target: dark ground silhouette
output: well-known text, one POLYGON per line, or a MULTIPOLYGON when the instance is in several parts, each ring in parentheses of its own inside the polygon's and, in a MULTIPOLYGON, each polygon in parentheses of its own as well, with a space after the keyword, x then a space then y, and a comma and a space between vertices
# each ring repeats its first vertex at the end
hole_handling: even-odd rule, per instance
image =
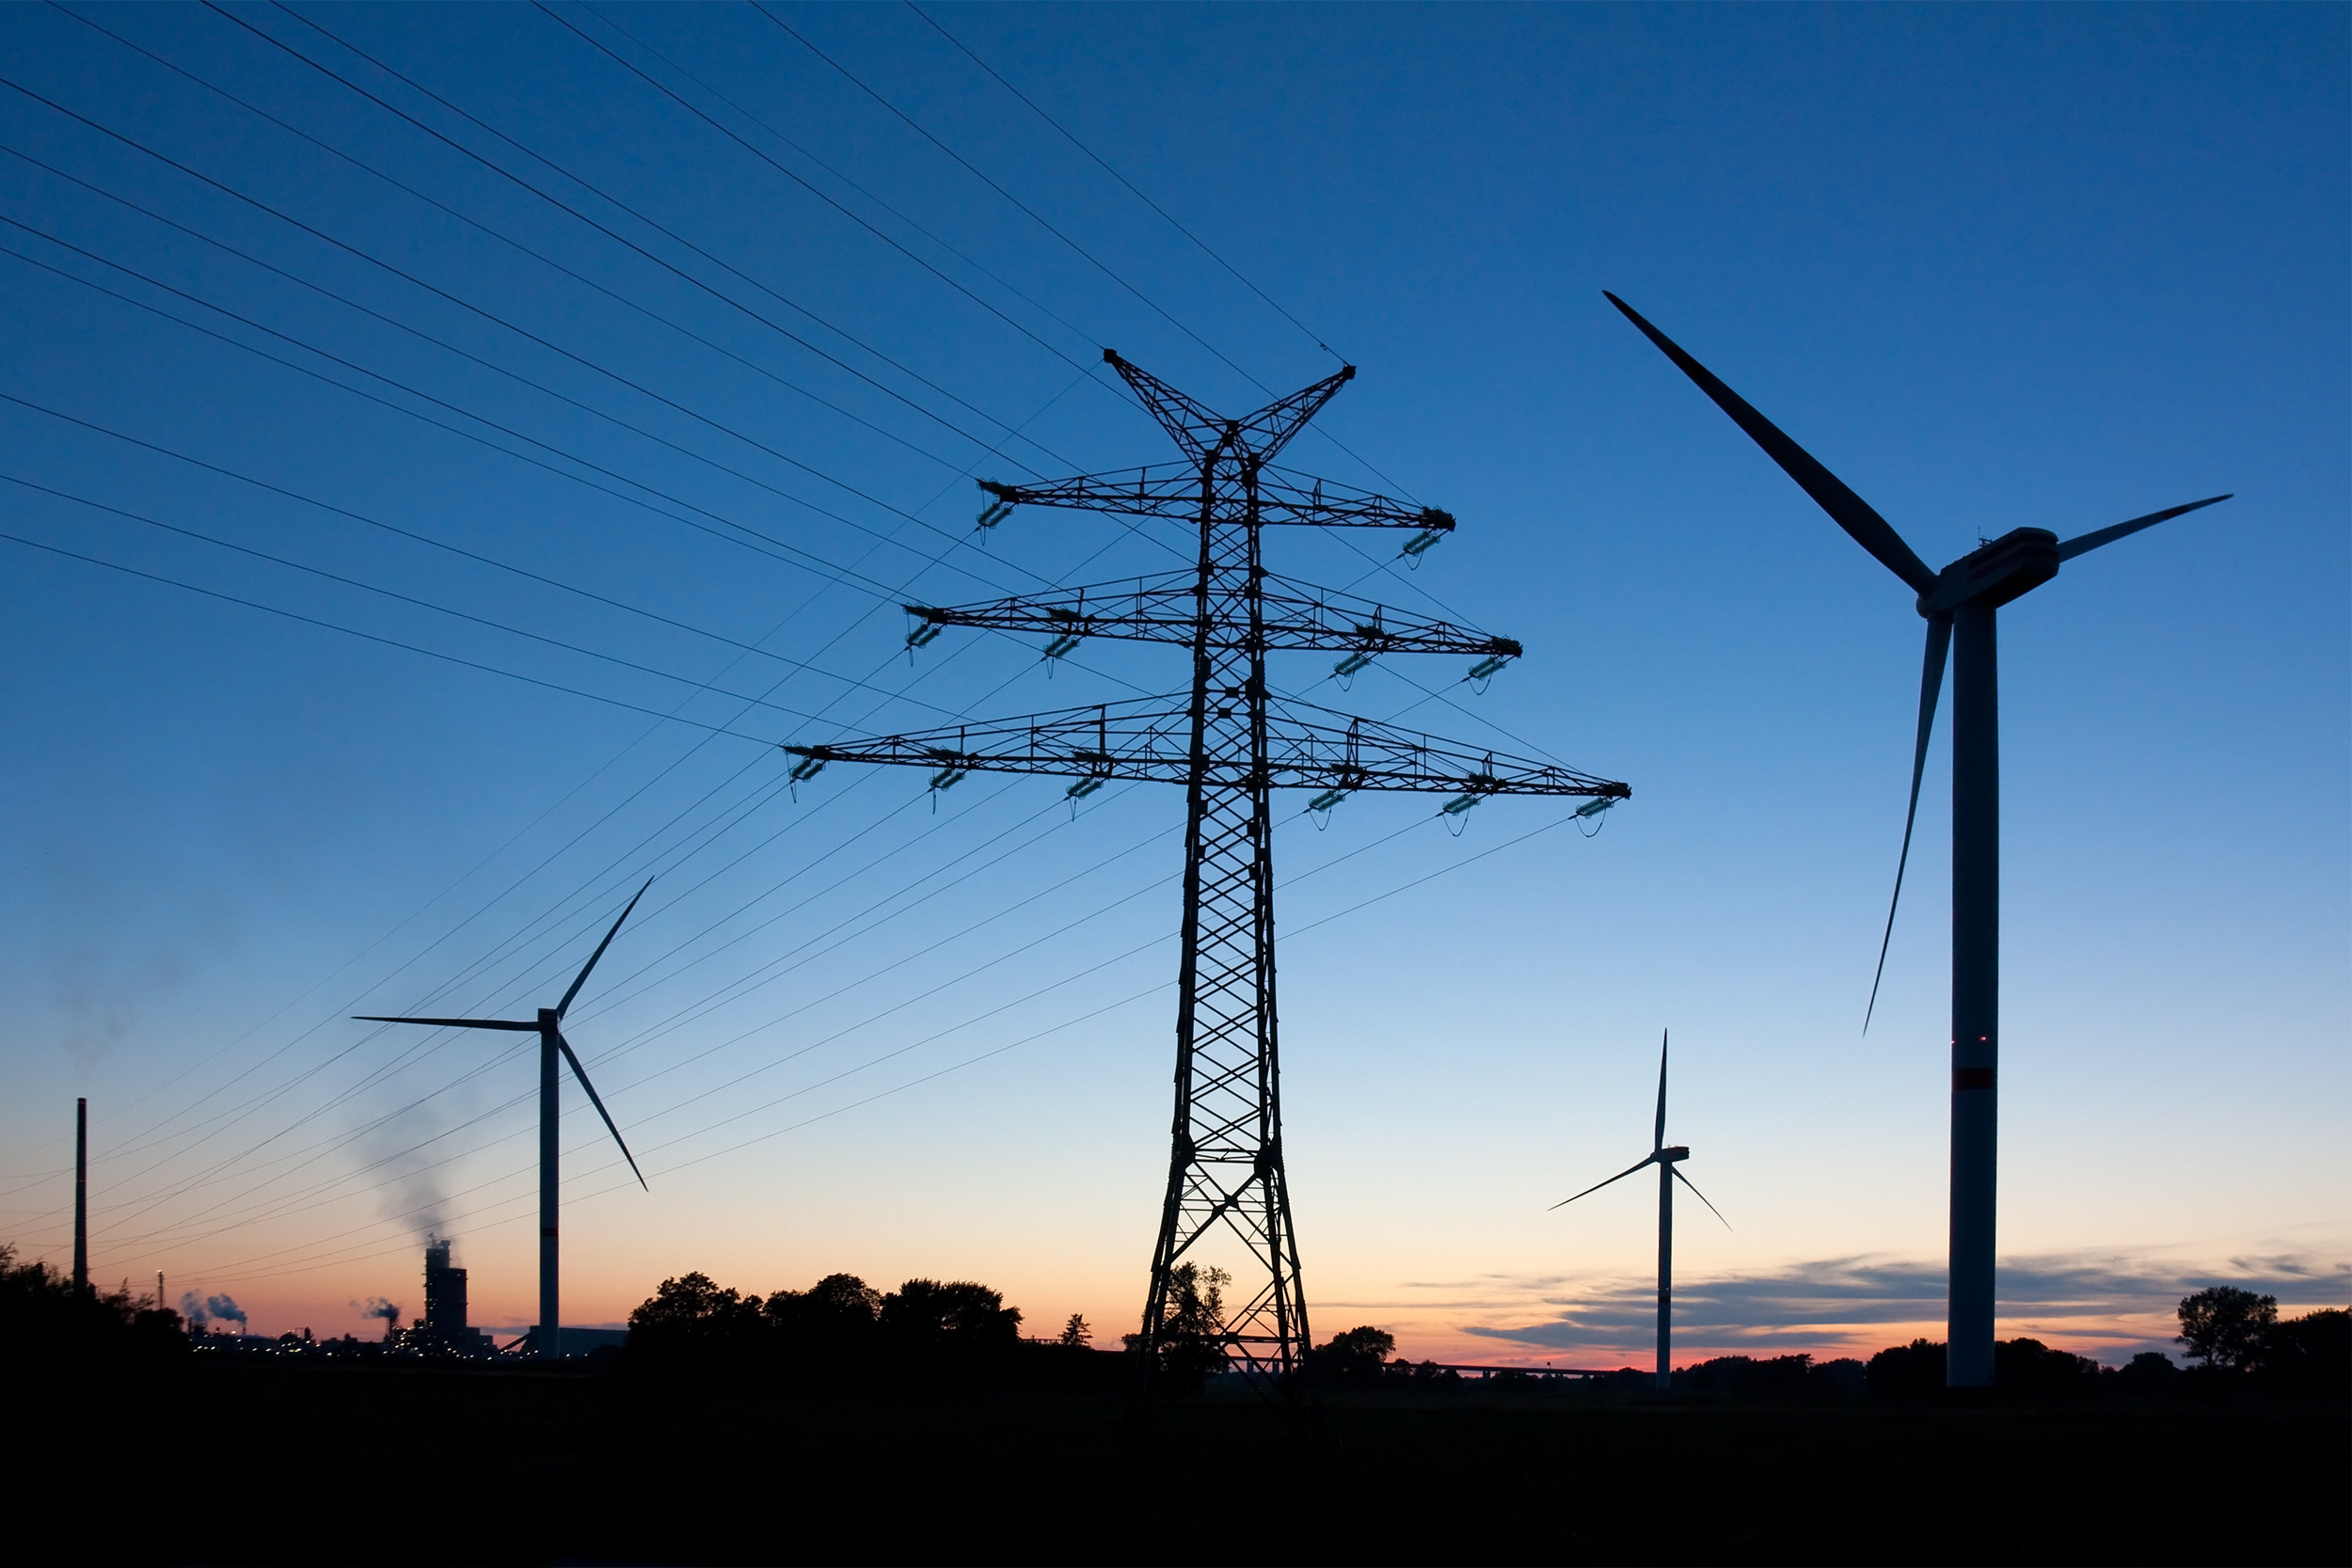
POLYGON ((829 1394, 714 1391, 678 1402, 630 1399, 609 1375, 464 1364, 191 1361, 132 1401, 53 1395, 37 1424, 22 1405, 10 1424, 15 1517, 71 1533, 77 1558, 200 1562, 960 1561, 2284 1563, 2345 1561, 2348 1438, 2341 1412, 2106 1403, 1955 1407, 1864 1402, 1834 1406, 1465 1388, 1449 1395, 1340 1390, 1298 1422, 1244 1397, 1170 1402, 1147 1430, 1131 1431, 1120 1397, 995 1388, 829 1394))
POLYGON ((691 1275, 669 1281, 637 1312, 627 1349, 574 1363, 189 1352, 175 1319, 123 1296, 79 1296, 51 1274, 0 1267, 0 1344, 13 1396, 4 1464, 17 1520, 76 1559, 184 1562, 728 1562, 938 1561, 2343 1563, 2352 1552, 2344 1312, 2276 1319, 2185 1371, 2160 1355, 2109 1370, 2025 1338, 2001 1346, 2002 1389, 1958 1400, 1940 1391, 1942 1346, 1923 1341, 1860 1362, 1727 1356, 1683 1370, 1665 1396, 1638 1372, 1587 1384, 1463 1380, 1392 1362, 1390 1337, 1367 1324, 1318 1348, 1312 1398, 1288 1410, 1218 1378, 1193 1395, 1180 1356, 1148 1421, 1134 1418, 1135 1360, 1068 1329, 1058 1342, 1021 1338, 1018 1313, 986 1286, 914 1279, 884 1294, 846 1275, 760 1299, 691 1275))

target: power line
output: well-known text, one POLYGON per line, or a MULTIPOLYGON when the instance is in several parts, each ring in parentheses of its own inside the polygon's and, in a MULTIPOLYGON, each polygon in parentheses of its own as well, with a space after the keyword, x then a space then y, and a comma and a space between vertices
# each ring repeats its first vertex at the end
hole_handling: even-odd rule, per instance
POLYGON ((1347 362, 1320 337, 1198 235, 1152 199, 1010 82, 963 42, 912 0, 902 0, 907 8, 1114 180, 1315 343, 1318 348, 1343 363, 1347 362))
MULTIPOLYGON (((883 689, 863 681, 656 612, 409 530, 192 456, 0 390, 0 399, 60 420, 226 477, 260 489, 532 581, 766 658, 861 689, 879 691, 883 689)), ((158 527, 183 532, 190 531, 61 491, 53 491, 56 495, 158 527)), ((946 715, 957 711, 914 699, 918 705, 946 715)), ((208 538, 208 542, 242 551, 246 547, 208 538)), ((0 477, 39 489, 45 488, 0 473, 0 477)), ((297 563, 280 562, 305 571, 316 570, 297 563)), ((522 636, 536 636, 515 628, 500 626, 522 636)), ((388 592, 360 582, 371 592, 388 592)), ((799 717, 812 717, 784 708, 799 717)), ((591 652, 591 657, 609 657, 591 652)), ((190 537, 207 538, 191 532, 190 537)), ((883 692, 894 697, 900 693, 883 692)))
POLYGON ((1009 293, 1083 341, 1092 336, 949 241, 925 226, 737 101, 594 6, 582 4, 582 8, 609 28, 789 149, 1009 293))
MULTIPOLYGON (((814 1124, 907 1091, 936 1079, 1007 1053, 1010 1051, 1118 1008, 1143 1000, 1169 989, 1172 983, 1163 981, 1137 992, 1001 1046, 980 1053, 930 1073, 878 1092, 846 1105, 836 1107, 803 1121, 756 1134, 722 1148, 711 1150, 666 1167, 667 1171, 675 1172, 729 1155, 814 1124)), ((1289 934, 1295 938, 1307 932, 1331 924, 1471 864, 1514 847, 1542 834, 1554 831, 1565 822, 1575 819, 1571 816, 1564 816, 1476 854, 1405 883, 1305 925, 1292 928, 1289 934)), ((475 1192, 528 1173, 527 1165, 466 1190, 475 1192)), ((621 1190, 620 1183, 588 1193, 576 1195, 570 1201, 579 1202, 621 1190)), ((343 1257, 330 1259, 306 1267, 325 1267, 365 1259, 343 1257)), ((196 1272, 215 1275, 230 1272, 246 1264, 242 1261, 196 1272)), ((665 1148, 674 1147, 689 1138, 701 1135, 711 1129, 704 1129, 656 1147, 665 1148)), ((358 1230, 371 1229, 389 1221, 380 1221, 342 1234, 358 1234, 358 1230)), ((367 1256, 394 1256, 398 1249, 386 1249, 367 1256)), ((257 1277, 276 1277, 276 1275, 254 1276, 236 1276, 231 1274, 231 1282, 257 1277)), ((596 1171, 580 1172, 573 1180, 583 1180, 596 1171)), ((476 1211, 455 1216, 460 1220, 473 1218, 476 1211)), ((1120 956, 1121 959, 1145 949, 1137 948, 1120 956)), ((305 1271, 298 1268, 278 1271, 279 1274, 305 1271)), ((414 1215, 392 1215, 391 1220, 410 1218, 414 1215)), ((943 1036, 933 1036, 919 1043, 929 1043, 943 1036)), ((905 1053, 902 1049, 889 1054, 894 1057, 905 1053)), ((273 1256, 266 1254, 253 1261, 260 1261, 273 1256)), ((1055 987, 1045 988, 1035 995, 1057 988, 1060 982, 1055 987)), ((770 1101, 770 1107, 784 1101, 770 1101)), ((1377 845, 1366 845, 1364 848, 1372 848, 1377 845)), ((596 1169, 610 1168, 609 1164, 596 1169)))
MULTIPOLYGON (((59 0, 48 0, 53 8, 206 90, 529 258, 781 386, 929 459, 953 468, 955 465, 664 315, 350 153, 344 151, 177 63, 65 7, 59 0)), ((992 451, 990 444, 785 328, 762 323, 963 439, 992 451)), ((828 329, 881 358, 879 352, 828 322, 828 329)), ((207 244, 220 243, 199 233, 207 244)))
MULTIPOLYGON (((559 447, 273 328, 243 315, 0 214, 1 221, 73 253, 441 408, 718 523, 734 533, 725 533, 506 447, 283 357, 8 247, 0 249, 16 260, 119 300, 199 333, 468 440, 729 543, 884 599, 893 591, 875 579, 861 578, 800 546, 559 447)), ((945 559, 910 552, 935 564, 945 559)), ((803 500, 821 515, 835 515, 803 500)))
MULTIPOLYGON (((1092 254, 862 80, 778 17, 760 0, 753 0, 754 8, 776 26, 995 193, 1205 350, 1271 397, 1271 388, 1092 254)), ((542 10, 556 15, 542 0, 532 0, 542 10)))
MULTIPOLYGON (((309 224, 113 130, 89 118, 67 108, 4 77, 0 77, 0 83, 58 113, 119 142, 174 169, 348 254, 486 321, 501 327, 563 357, 606 377, 684 416, 755 449, 785 464, 823 481, 879 508, 908 519, 947 540, 951 546, 964 544, 964 540, 953 535, 887 501, 787 454, 759 439, 738 431, 684 404, 569 350, 553 341, 506 320, 423 279, 416 275, 375 257, 309 224)), ((541 386, 538 389, 629 428, 638 434, 701 462, 708 464, 782 498, 804 505, 848 526, 868 531, 866 526, 843 515, 815 505, 676 443, 652 434, 541 386)), ((506 372, 470 355, 465 355, 480 363, 534 386, 516 372, 506 372)), ((464 355, 463 350, 451 350, 464 355)))
MULTIPOLYGON (((325 579, 565 651, 693 688, 703 692, 725 697, 806 721, 811 715, 645 664, 556 639, 223 539, 0 471, 0 481, 325 579)), ((951 711, 924 703, 937 712, 951 711)))
MULTIPOLYGON (((936 668, 938 666, 933 666, 933 668, 936 668)), ((789 617, 787 618, 789 619, 789 617)), ((797 612, 796 611, 796 613, 797 613, 797 612)), ((413 960, 412 959, 412 961, 413 961, 413 960)), ((404 965, 404 967, 405 967, 405 966, 404 965)))
MULTIPOLYGON (((790 621, 790 618, 793 618, 793 616, 786 616, 786 621, 790 621)), ((935 671, 940 665, 931 665, 931 668, 934 668, 935 671)), ((844 636, 847 631, 847 627, 845 627, 845 632, 841 632, 844 636)), ((800 613, 800 611, 793 611, 793 613, 800 613)), ((841 637, 838 634, 835 638, 837 641, 837 637, 841 637)), ((887 660, 884 660, 884 663, 887 663, 887 660)), ((292 1041, 289 1041, 289 1044, 292 1044, 292 1041)), ((702 745, 699 742, 698 745, 702 745)), ((412 958, 411 961, 415 961, 412 958)), ((313 1024, 312 1027, 316 1027, 313 1024)), ((811 600, 814 602, 814 599, 811 600)), ((707 740, 705 741, 707 743, 707 740)), ((675 764, 672 765, 675 767, 675 764)), ((585 830, 582 831, 585 832, 585 830)), ((486 905, 484 906, 486 908, 486 905)), ((606 815, 609 816, 609 814, 606 815)))
MULTIPOLYGON (((723 126, 718 126, 716 121, 710 119, 708 116, 704 115, 691 104, 687 104, 684 101, 665 87, 647 76, 644 72, 621 58, 611 51, 596 40, 587 37, 587 35, 580 33, 578 28, 572 27, 570 24, 560 17, 553 17, 557 22, 575 33, 599 51, 619 63, 625 68, 655 87, 668 96, 678 102, 698 117, 712 124, 723 133, 750 150, 757 157, 798 184, 818 198, 841 213, 865 229, 873 233, 884 243, 907 257, 948 285, 959 293, 963 294, 991 314, 995 316, 1018 332, 1030 340, 1055 356, 1061 359, 1074 369, 1085 370, 1089 368, 1078 360, 1073 358, 1066 353, 1050 343, 1025 325, 1015 321, 993 305, 982 299, 961 283, 949 277, 930 263, 915 254, 895 239, 884 233, 878 228, 836 200, 829 195, 820 190, 795 172, 777 163, 757 149, 753 147, 747 142, 731 131, 723 126)), ((641 213, 596 188, 592 184, 556 165, 503 133, 498 131, 476 117, 469 113, 439 95, 433 92, 412 79, 386 65, 342 39, 338 35, 326 29, 323 25, 294 10, 291 7, 284 4, 282 0, 271 0, 277 8, 307 26, 326 37, 355 55, 369 62, 378 70, 409 87, 422 95, 431 99, 444 107, 491 135, 514 147, 528 156, 550 168, 580 184, 583 188, 591 191, 601 198, 621 211, 626 212, 644 225, 682 245, 711 261, 733 275, 742 278, 764 293, 774 293, 765 285, 760 283, 728 263, 697 246, 692 245, 691 243, 684 240, 663 226, 645 216, 641 213)), ((282 40, 277 40, 266 34, 258 35, 268 39, 279 47, 285 49, 291 54, 294 54, 296 57, 304 59, 306 63, 313 64, 315 69, 319 70, 324 73, 333 76, 333 72, 329 71, 324 67, 318 67, 315 63, 309 60, 307 56, 301 55, 298 51, 294 51, 288 45, 284 44, 282 40)), ((651 252, 644 252, 641 247, 631 246, 640 249, 641 253, 647 255, 649 260, 655 260, 658 263, 668 267, 669 263, 660 261, 659 258, 652 257, 651 252)), ((250 24, 246 23, 242 20, 231 15, 230 19, 237 22, 239 25, 248 27, 248 30, 259 30, 250 28, 250 24)), ((373 99, 373 95, 366 94, 365 90, 355 87, 354 90, 373 99)), ((602 229, 602 225, 595 225, 593 220, 582 217, 582 221, 588 222, 594 227, 602 229)), ((205 0, 209 8, 218 10, 219 7, 212 5, 212 0, 205 0)), ((480 155, 470 153, 469 150, 466 150, 460 147, 460 151, 469 151, 469 155, 478 157, 480 155)), ((628 244, 631 243, 622 239, 619 243, 628 244)), ((335 79, 340 81, 344 80, 337 75, 335 79)), ((397 109, 393 109, 394 114, 401 113, 397 109)), ((690 281, 696 281, 699 285, 699 280, 694 280, 690 277, 690 281)), ((459 146, 452 141, 451 146, 459 146)), ((680 276, 684 277, 689 276, 681 272, 680 276)), ((703 284, 702 287, 707 288, 707 284, 703 284)), ((501 173, 508 172, 503 170, 498 170, 501 173)), ((516 178, 509 174, 508 178, 516 178)), ((230 13, 221 12, 226 16, 230 13)), ((551 201, 555 200, 551 198, 548 198, 551 201)), ((565 207, 566 212, 572 210, 565 207)), ((617 239, 621 238, 617 235, 613 235, 617 239)), ((674 266, 671 270, 677 271, 674 266)), ((604 230, 610 234, 611 230, 604 230)), ((564 204, 556 202, 560 206, 564 204)), ((437 133, 428 133, 437 135, 437 133)), ((495 165, 490 166, 495 168, 495 165)), ((773 296, 781 298, 783 296, 773 296)), ((402 118, 410 118, 405 116, 402 118)), ((382 102, 380 100, 373 101, 382 102)), ((723 295, 719 297, 726 297, 723 295)))
MULTIPOLYGON (((892 1013, 899 1010, 911 1003, 901 1002, 884 1008, 877 1013, 871 1014, 856 1022, 847 1026, 823 1038, 810 1043, 771 1061, 743 1075, 713 1088, 705 1090, 683 1101, 675 1102, 671 1105, 652 1114, 648 1119, 658 1119, 662 1117, 670 1115, 689 1104, 700 1100, 708 1098, 711 1093, 718 1093, 735 1087, 754 1077, 804 1055, 834 1040, 868 1026, 892 1013)), ((729 1039, 707 1048, 694 1055, 666 1065, 654 1072, 623 1086, 621 1093, 641 1086, 656 1078, 661 1077, 691 1065, 695 1061, 703 1059, 741 1040, 773 1026, 800 1012, 805 1011, 808 1007, 817 1006, 860 985, 867 983, 908 960, 902 959, 896 963, 885 966, 882 970, 874 972, 859 980, 842 988, 823 998, 819 998, 813 1002, 805 1003, 778 1017, 729 1039)), ((1162 837, 1166 837, 1166 831, 1149 835, 1142 841, 1119 851, 1084 871, 1077 873, 1010 906, 964 927, 960 931, 934 942, 929 947, 920 951, 925 952, 932 951, 973 931, 1027 904, 1036 902, 1039 898, 1047 896, 1074 881, 1099 871, 1116 861, 1135 852, 1162 837)), ((989 960, 961 975, 933 988, 923 995, 934 994, 949 986, 959 984, 1016 956, 1022 952, 1026 951, 1043 942, 1053 940, 1054 937, 1064 934, 1077 926, 1100 918, 1101 914, 1120 904, 1130 901, 1174 879, 1170 878, 1162 878, 1121 897, 1104 909, 1063 927, 1059 931, 1052 932, 989 960)), ((1311 879, 1314 877, 1337 865, 1377 847, 1411 831, 1422 824, 1414 821, 1383 836, 1327 860, 1295 878, 1292 879, 1294 884, 1311 879)), ((597 1058, 599 1064, 608 1063, 642 1046, 650 1039, 665 1032, 678 1022, 684 1019, 688 1013, 693 1012, 700 1004, 696 1004, 666 1020, 653 1025, 619 1044, 601 1053, 597 1058)), ((503 1104, 469 1120, 460 1127, 473 1125, 492 1115, 521 1102, 530 1097, 526 1094, 508 1101, 503 1104)), ((1044 989, 1049 990, 1100 969, 1111 962, 1120 961, 1118 958, 1099 964, 1089 970, 1081 972, 1079 975, 1070 976, 1044 989)), ((907 1047, 896 1052, 887 1053, 882 1057, 873 1059, 849 1070, 853 1071, 860 1070, 894 1056, 903 1054, 905 1051, 914 1047, 907 1047)), ((1140 952, 1165 939, 1156 938, 1127 954, 1120 955, 1120 958, 1133 957, 1135 953, 1140 952)), ((486 1065, 464 1075, 458 1082, 469 1081, 488 1069, 486 1065)), ((810 1092, 814 1087, 823 1086, 821 1085, 809 1085, 801 1090, 797 1090, 783 1099, 797 1098, 801 1093, 810 1092)), ((803 959, 803 963, 813 961, 813 958, 823 956, 824 952, 829 952, 841 945, 842 942, 835 942, 833 945, 813 956, 811 959, 803 959)), ((966 1020, 946 1032, 951 1033, 979 1020, 966 1020)), ((426 1144, 435 1141, 458 1128, 435 1134, 433 1138, 426 1140, 426 1144)), ((926 895, 918 903, 927 901, 945 889, 940 889, 926 895)), ((426 1145, 414 1145, 403 1153, 413 1153, 426 1145)), ((1021 1000, 1032 1000, 1036 994, 1043 994, 1043 991, 1038 991, 1021 1000)), ((672 1144, 657 1145, 656 1148, 671 1147, 678 1140, 673 1140, 672 1144)), ((417 1101, 398 1114, 405 1114, 406 1109, 412 1109, 422 1101, 417 1101)), ((958 881, 968 880, 969 877, 977 874, 976 870, 958 881)), ((979 1015, 982 1018, 994 1015, 992 1013, 979 1015)), ((781 1101, 768 1102, 771 1106, 775 1103, 781 1103, 781 1101)), ((437 1164, 447 1164, 448 1160, 444 1159, 437 1164)), ((791 968, 800 968, 802 964, 794 964, 791 968)), ((921 952, 908 958, 920 957, 921 952)), ((917 1044, 928 1043, 928 1041, 917 1041, 917 1044)), ((809 944, 803 943, 802 951, 809 944)), ((895 914, 885 918, 897 918, 895 914)), ((337 1142, 348 1142, 348 1138, 337 1142)), ((836 1080, 826 1080, 827 1084, 836 1080)), ((699 1131, 709 1131, 707 1127, 699 1131)), ((771 979, 781 977, 771 975, 771 979)), ((864 933, 851 933, 852 936, 864 933)), ((845 1076, 846 1072, 835 1077, 845 1076)), ((754 1109, 769 1108, 764 1106, 754 1109)), ((698 1132, 688 1136, 699 1135, 698 1132)), ((773 968, 772 964, 765 967, 773 968)), ((1000 1008, 994 1010, 999 1011, 1004 1010, 1000 1008)), ((392 1119, 388 1117, 381 1120, 392 1119)), ((849 940, 846 936, 843 941, 849 940)), ((769 983, 763 980, 762 984, 769 983)), ((931 1038, 941 1037, 936 1036, 931 1038)), ((906 912, 900 910, 900 913, 906 912)))
MULTIPOLYGON (((1271 397, 1271 389, 1146 295, 991 178, 773 14, 763 0, 752 0, 763 15, 1038 224, 1101 270, 1194 341, 1271 397)), ((1340 357, 1328 345, 1129 182, 909 0, 908 7, 1093 161, 1296 326, 1327 354, 1340 357)), ((1327 431, 1316 426, 1316 433, 1350 458, 1418 505, 1418 497, 1327 431)), ((545 10, 544 0, 532 0, 545 10)))
POLYGON ((773 743, 763 737, 651 708, 409 643, 241 597, 10 533, 0 532, 0 540, 84 562, 279 617, 552 690, 768 746, 773 743))
MULTIPOLYGON (((1012 431, 1011 426, 765 283, 522 144, 289 7, 279 4, 278 9, 360 59, 643 224, 868 355, 1000 428, 1012 431)), ((208 8, 287 55, 543 201, 741 313, 897 398, 893 391, 703 280, 490 160, 278 39, 207 0, 208 8)), ((1022 438, 1041 451, 1050 451, 1025 436, 1022 438)))

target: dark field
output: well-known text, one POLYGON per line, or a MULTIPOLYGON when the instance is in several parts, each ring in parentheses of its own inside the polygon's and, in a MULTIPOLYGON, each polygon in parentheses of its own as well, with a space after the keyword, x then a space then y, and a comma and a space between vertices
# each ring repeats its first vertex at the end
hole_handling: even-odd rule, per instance
POLYGON ((1109 1397, 979 1392, 922 1397, 678 1397, 582 1373, 216 1363, 151 1384, 12 1401, 14 1519, 50 1521, 55 1556, 170 1561, 984 1561, 2345 1562, 2350 1451, 2342 1413, 2165 1408, 1765 1407, 1592 1394, 1336 1394, 1295 1427, 1265 1406, 1223 1400, 1174 1403, 1139 1435, 1109 1397))

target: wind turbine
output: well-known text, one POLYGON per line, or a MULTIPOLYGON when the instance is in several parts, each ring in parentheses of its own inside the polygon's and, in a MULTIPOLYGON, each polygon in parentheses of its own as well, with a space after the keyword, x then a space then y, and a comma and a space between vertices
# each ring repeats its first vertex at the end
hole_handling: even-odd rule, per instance
POLYGON ((2222 495, 2169 508, 2065 540, 2041 528, 2017 528, 1936 572, 1929 568, 1881 515, 1757 411, 1613 293, 1605 296, 1771 456, 1846 532, 1916 594, 1915 608, 1928 624, 1910 798, 1901 854, 1865 1029, 1883 974, 1947 653, 1954 664, 1950 1161, 1947 1385, 1983 1387, 1993 1383, 1997 1129, 1999 834, 1996 610, 2058 575, 2062 562, 2170 518, 2232 498, 2222 495))
POLYGON ((563 1017, 650 882, 650 878, 625 908, 555 1007, 538 1009, 534 1021, 515 1021, 357 1015, 361 1021, 412 1023, 432 1026, 538 1033, 540 1043, 539 1148, 540 1152, 539 1323, 534 1354, 552 1360, 560 1355, 558 1243, 558 1186, 560 1110, 558 1055, 567 1062, 644 1188, 645 1181, 626 1144, 560 1027, 563 1017))
POLYGON ((1655 1164, 1659 1168, 1659 1256, 1657 1299, 1657 1386, 1661 1390, 1671 1390, 1670 1331, 1672 1283, 1673 1182, 1679 1179, 1729 1228, 1727 1221, 1677 1167, 1679 1163, 1691 1157, 1688 1146, 1665 1146, 1663 1140, 1666 1114, 1669 1032, 1661 1031, 1661 1069, 1652 1152, 1626 1170, 1551 1207, 1553 1211, 1655 1164))

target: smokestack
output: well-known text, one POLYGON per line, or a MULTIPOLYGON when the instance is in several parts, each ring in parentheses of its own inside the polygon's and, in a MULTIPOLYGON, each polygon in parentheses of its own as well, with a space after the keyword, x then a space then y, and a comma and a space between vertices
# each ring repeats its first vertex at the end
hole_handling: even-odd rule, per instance
POLYGON ((72 1280, 76 1295, 87 1294, 87 1098, 77 1098, 76 1123, 76 1155, 74 1202, 74 1230, 72 1280))

